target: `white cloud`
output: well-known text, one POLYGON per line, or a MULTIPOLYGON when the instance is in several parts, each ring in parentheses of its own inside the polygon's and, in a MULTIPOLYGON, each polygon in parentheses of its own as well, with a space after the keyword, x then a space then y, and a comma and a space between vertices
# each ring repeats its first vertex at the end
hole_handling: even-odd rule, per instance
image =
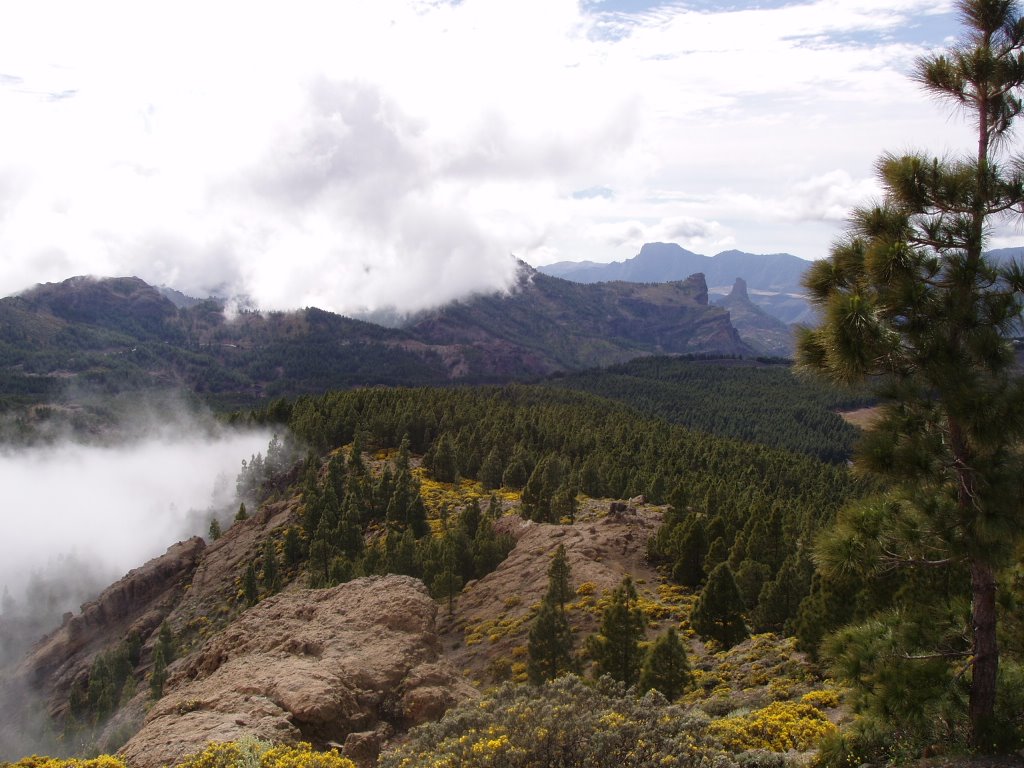
POLYGON ((0 294, 78 273, 131 274, 191 291, 233 290, 250 294, 264 307, 287 308, 311 304, 345 312, 397 304, 410 309, 509 283, 513 273, 509 254, 540 260, 629 257, 638 237, 676 237, 685 245, 820 255, 848 207, 870 183, 872 162, 882 150, 920 144, 938 153, 965 145, 966 132, 914 89, 904 72, 927 40, 913 38, 916 20, 949 11, 940 0, 812 0, 775 8, 701 12, 670 4, 641 15, 596 16, 573 0, 484 0, 353 3, 206 3, 187 0, 167 7, 124 2, 23 4, 9 11, 0 38, 0 234, 0 294), (613 189, 614 195, 574 196, 587 189, 613 189))
POLYGON ((242 460, 265 450, 270 436, 262 432, 223 432, 212 434, 193 423, 177 423, 117 446, 85 445, 67 442, 54 446, 0 452, 0 484, 5 488, 4 522, 5 536, 0 539, 0 580, 17 600, 33 573, 49 574, 65 570, 61 563, 86 563, 109 578, 116 578, 163 551, 172 543, 192 535, 205 535, 212 514, 224 515, 234 500, 234 485, 242 460))

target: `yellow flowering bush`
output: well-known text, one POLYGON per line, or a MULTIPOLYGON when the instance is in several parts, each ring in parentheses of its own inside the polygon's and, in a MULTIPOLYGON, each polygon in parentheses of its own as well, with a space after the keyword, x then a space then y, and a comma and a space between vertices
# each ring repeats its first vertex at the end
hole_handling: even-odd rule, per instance
MULTIPOLYGON (((355 768, 354 764, 335 750, 325 752, 314 750, 310 743, 302 742, 296 745, 275 745, 254 739, 242 739, 235 741, 209 743, 203 751, 188 756, 174 768, 355 768)), ((117 768, 114 766, 98 766, 95 768, 117 768)))
POLYGON ((482 484, 476 481, 465 479, 458 484, 440 482, 433 479, 423 467, 412 468, 412 475, 418 480, 420 487, 420 494, 426 508, 429 518, 436 519, 440 516, 441 508, 447 506, 450 511, 461 507, 473 499, 479 500, 486 497, 482 484))
POLYGON ((836 732, 836 727, 820 710, 809 704, 793 702, 773 702, 767 706, 745 715, 713 721, 710 728, 722 741, 727 748, 737 751, 754 750, 765 750, 775 752, 785 752, 791 750, 805 751, 816 747, 822 739, 836 732))
POLYGON ((278 745, 268 750, 261 757, 260 764, 261 768, 356 768, 350 759, 342 757, 336 750, 324 751, 314 750, 309 743, 301 742, 295 746, 285 745, 278 745))
POLYGON ((21 768, 127 768, 125 763, 118 757, 107 754, 103 754, 91 759, 62 758, 34 755, 21 758, 17 762, 3 764, 21 768))
POLYGON ((515 617, 511 617, 504 613, 495 618, 486 620, 477 624, 467 626, 465 629, 467 646, 479 643, 486 637, 490 643, 495 643, 508 636, 516 633, 527 624, 532 621, 539 607, 539 603, 530 607, 526 613, 515 617))
POLYGON ((382 754, 377 768, 534 768, 538 766, 587 766, 591 768, 656 768, 660 766, 705 766, 709 768, 739 768, 739 759, 725 751, 709 730, 707 720, 669 704, 656 692, 640 698, 606 677, 590 685, 570 674, 542 686, 506 685, 475 702, 467 702, 449 710, 441 721, 414 728, 405 743, 382 754))
POLYGON ((840 695, 838 691, 834 689, 821 689, 811 691, 801 697, 801 702, 815 707, 819 709, 827 709, 839 707, 840 702, 840 695))
POLYGON ((711 715, 721 715, 741 707, 754 709, 765 706, 771 701, 798 698, 818 684, 812 669, 797 651, 794 638, 781 638, 773 634, 758 634, 729 649, 718 651, 705 656, 694 664, 694 675, 697 686, 684 694, 682 701, 686 704, 699 706, 711 715))
POLYGON ((581 597, 586 596, 590 596, 594 594, 596 590, 596 583, 589 581, 584 581, 576 588, 576 594, 581 597))
POLYGON ((176 768, 233 768, 243 765, 243 761, 250 765, 258 765, 258 758, 259 750, 266 748, 270 745, 252 740, 227 742, 210 742, 202 751, 188 756, 178 764, 176 768))

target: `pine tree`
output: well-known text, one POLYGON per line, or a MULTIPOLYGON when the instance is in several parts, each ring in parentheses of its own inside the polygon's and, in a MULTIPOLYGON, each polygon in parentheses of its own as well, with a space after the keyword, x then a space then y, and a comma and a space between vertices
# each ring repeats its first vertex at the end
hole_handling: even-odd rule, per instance
POLYGON ((279 591, 281 587, 281 581, 280 570, 278 564, 275 544, 271 539, 267 539, 264 545, 262 559, 262 583, 264 587, 269 594, 273 594, 279 591))
POLYGON ((589 655, 596 661, 595 676, 599 677, 606 674, 628 686, 634 685, 638 680, 643 658, 639 643, 643 640, 646 621, 638 604, 638 596, 630 575, 626 575, 614 592, 610 604, 604 611, 598 634, 590 637, 588 641, 589 655))
POLYGON ((567 521, 571 524, 575 519, 577 508, 577 490, 571 483, 565 482, 555 490, 550 502, 550 522, 558 522, 567 521))
POLYGON ((346 583, 352 579, 354 575, 355 569, 351 560, 344 555, 339 555, 331 559, 329 566, 329 584, 334 585, 346 583))
POLYGON ((328 518, 321 516, 317 527, 309 542, 309 550, 308 565, 310 576, 310 587, 314 588, 327 586, 330 582, 330 562, 337 552, 333 544, 333 538, 328 518))
POLYGON ((500 488, 502 483, 502 478, 505 468, 501 453, 496 445, 490 450, 481 466, 478 474, 484 490, 489 490, 500 488))
POLYGON ((167 664, 162 648, 158 645, 154 651, 153 658, 153 666, 150 677, 150 687, 151 695, 154 700, 161 698, 163 694, 163 689, 166 682, 167 676, 166 668, 167 664))
POLYGON ((796 618, 797 611, 802 601, 809 593, 812 568, 805 560, 797 555, 791 555, 785 561, 775 578, 764 582, 758 598, 758 604, 751 617, 751 622, 758 632, 772 631, 781 633, 787 630, 789 623, 796 618))
POLYGON ((157 641, 157 645, 161 650, 164 656, 166 663, 170 664, 176 657, 174 639, 170 626, 166 621, 161 624, 158 635, 157 641))
POLYGON ((454 482, 459 470, 450 435, 446 431, 438 439, 432 449, 424 458, 424 464, 428 466, 434 478, 440 482, 454 482))
POLYGON ((105 654, 100 654, 95 660, 90 670, 88 686, 88 700, 94 723, 99 723, 107 719, 114 707, 114 685, 109 664, 105 654))
POLYGON ((508 488, 517 489, 522 489, 530 476, 530 470, 527 463, 527 458, 524 450, 518 445, 503 473, 501 485, 508 488))
POLYGON ((559 544, 553 557, 547 573, 548 577, 548 586, 545 600, 550 602, 564 611, 567 602, 572 599, 573 593, 570 583, 571 570, 567 560, 567 554, 564 544, 559 544))
POLYGON ((236 522, 244 521, 248 519, 248 515, 245 503, 241 502, 234 518, 236 522))
POLYGON ((686 650, 674 627, 669 627, 666 633, 658 638, 645 657, 640 676, 639 688, 642 693, 655 688, 671 702, 675 700, 692 681, 692 676, 686 650))
POLYGON ((848 511, 818 556, 830 569, 859 568, 869 559, 891 567, 965 568, 971 603, 969 719, 973 744, 980 746, 993 719, 998 671, 996 585, 1000 570, 1010 561, 1024 529, 1024 493, 1019 445, 1024 433, 1024 383, 1014 370, 1014 355, 1008 338, 1020 316, 1024 274, 1019 264, 1000 266, 985 255, 986 239, 1000 216, 1019 215, 1024 207, 1024 181, 1020 159, 1005 157, 1006 140, 1022 108, 1020 94, 1024 79, 1024 25, 1015 0, 960 0, 957 4, 967 33, 946 52, 920 58, 913 77, 930 93, 964 114, 976 129, 976 152, 957 159, 934 159, 923 153, 882 156, 877 165, 885 196, 878 204, 853 211, 849 235, 834 246, 829 259, 812 264, 804 282, 823 319, 820 327, 803 331, 798 343, 801 365, 841 382, 875 381, 883 404, 881 416, 871 427, 856 457, 861 467, 887 477, 899 492, 882 516, 881 546, 871 546, 854 557, 856 533, 880 507, 848 511))
POLYGON ((704 563, 708 550, 708 544, 703 523, 699 518, 693 516, 680 526, 675 526, 679 532, 670 545, 676 553, 676 558, 672 572, 672 579, 683 586, 695 588, 701 584, 705 577, 704 563))
POLYGON ((521 499, 521 516, 534 521, 551 523, 558 522, 552 511, 552 500, 556 492, 562 483, 563 469, 557 456, 552 454, 544 457, 535 467, 524 488, 521 499))
POLYGON ((528 652, 527 673, 531 683, 538 684, 552 680, 562 674, 573 671, 574 667, 572 652, 573 637, 564 609, 546 599, 542 603, 528 636, 528 652))
POLYGON ((475 537, 482 518, 482 514, 478 500, 474 497, 465 506, 460 517, 460 523, 464 530, 467 537, 471 539, 475 537))
POLYGON ((735 571, 734 576, 746 610, 752 610, 757 606, 759 598, 766 584, 772 580, 771 569, 766 565, 755 560, 745 559, 735 571))
POLYGON ((454 595, 457 595, 463 584, 462 578, 459 574, 454 542, 446 536, 442 543, 441 552, 440 570, 434 578, 431 585, 435 597, 446 599, 449 617, 453 612, 454 595))
POLYGON ((743 602, 731 570, 726 562, 722 562, 712 570, 691 615, 691 624, 696 632, 704 637, 714 639, 726 647, 730 647, 749 636, 743 618, 743 602))
POLYGON ((490 515, 486 515, 482 519, 472 543, 472 556, 474 571, 474 578, 479 578, 493 571, 507 555, 513 545, 510 535, 496 535, 490 515))
POLYGON ((295 526, 290 526, 285 530, 284 541, 284 562, 287 567, 292 567, 299 563, 303 556, 303 549, 299 529, 295 526))
POLYGON ((259 589, 255 561, 250 560, 247 565, 243 580, 243 594, 247 605, 251 606, 256 604, 259 599, 259 589))
POLYGON ((208 534, 211 541, 216 541, 222 536, 222 530, 219 522, 216 518, 212 518, 209 525, 208 534))
POLYGON ((560 675, 575 670, 572 631, 568 622, 565 605, 572 595, 570 580, 571 571, 567 560, 565 546, 560 543, 553 556, 548 571, 548 587, 540 609, 529 634, 527 671, 530 681, 535 684, 554 679, 560 675))

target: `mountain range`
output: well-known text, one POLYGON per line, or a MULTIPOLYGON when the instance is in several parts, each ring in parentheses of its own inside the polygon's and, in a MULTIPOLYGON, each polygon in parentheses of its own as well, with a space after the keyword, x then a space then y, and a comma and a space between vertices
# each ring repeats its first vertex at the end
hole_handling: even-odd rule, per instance
POLYGON ((585 285, 545 275, 522 263, 516 283, 507 292, 475 296, 411 318, 403 328, 389 328, 311 308, 290 312, 242 311, 232 319, 226 318, 222 301, 190 299, 132 277, 100 279, 81 277, 38 286, 19 295, 0 299, 0 388, 8 402, 52 400, 73 387, 111 392, 152 388, 184 388, 227 406, 238 406, 261 396, 293 395, 361 385, 399 384, 414 385, 508 381, 616 363, 651 354, 750 355, 757 351, 741 339, 726 310, 710 304, 703 275, 657 285, 620 282, 585 285))
POLYGON ((800 282, 810 262, 787 253, 760 255, 731 250, 709 257, 689 251, 674 243, 646 243, 635 257, 622 261, 603 264, 588 261, 576 262, 561 262, 539 267, 542 273, 581 283, 592 283, 617 280, 650 283, 678 280, 695 273, 704 273, 711 294, 728 294, 736 278, 741 278, 746 282, 753 302, 785 323, 797 323, 813 319, 800 282))

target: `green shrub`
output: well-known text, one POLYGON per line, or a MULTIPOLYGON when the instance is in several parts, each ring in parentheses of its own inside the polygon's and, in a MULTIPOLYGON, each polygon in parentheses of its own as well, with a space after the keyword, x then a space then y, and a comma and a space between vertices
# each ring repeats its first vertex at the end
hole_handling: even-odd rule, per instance
POLYGON ((736 757, 727 753, 709 731, 707 719, 668 704, 656 691, 639 698, 606 676, 591 686, 572 674, 539 687, 507 685, 477 701, 466 703, 450 710, 440 722, 414 728, 405 744, 381 755, 378 768, 481 768, 492 765, 513 768, 542 765, 585 766, 596 768, 661 768, 665 766, 699 766, 703 768, 740 768, 736 757))

